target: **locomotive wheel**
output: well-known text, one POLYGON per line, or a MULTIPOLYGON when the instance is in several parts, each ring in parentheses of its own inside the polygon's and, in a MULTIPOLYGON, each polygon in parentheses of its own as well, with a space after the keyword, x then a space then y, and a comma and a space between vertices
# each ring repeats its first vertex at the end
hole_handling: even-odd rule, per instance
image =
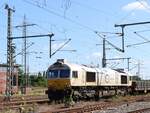
POLYGON ((95 101, 98 101, 99 99, 99 92, 98 88, 95 92, 94 99, 95 97, 95 101))

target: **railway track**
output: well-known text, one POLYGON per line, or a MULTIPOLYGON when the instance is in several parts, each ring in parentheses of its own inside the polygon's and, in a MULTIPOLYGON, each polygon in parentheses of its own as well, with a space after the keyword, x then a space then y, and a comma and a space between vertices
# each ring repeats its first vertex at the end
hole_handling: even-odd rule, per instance
POLYGON ((144 108, 146 109, 142 109, 129 112, 127 113, 141 113, 148 112, 146 113, 150 112, 150 108, 144 108))
MULTIPOLYGON (((36 99, 39 98, 37 99, 42 98, 40 99, 44 98, 47 98, 48 99, 47 95, 22 95, 20 96, 11 96, 10 98, 10 102, 14 101, 25 100, 36 99)), ((5 97, 3 96, 1 96, 0 99, 0 103, 5 101, 5 97)))
POLYGON ((92 111, 101 110, 105 109, 109 107, 113 107, 121 104, 119 103, 114 103, 110 102, 112 103, 107 102, 103 102, 99 104, 87 105, 80 107, 67 108, 56 110, 51 111, 41 112, 42 113, 87 113, 92 111))
POLYGON ((35 96, 36 95, 32 96, 26 96, 14 97, 10 98, 10 101, 3 101, 1 98, 0 106, 0 110, 6 109, 10 108, 8 109, 20 109, 18 108, 23 107, 27 106, 25 107, 38 103, 45 103, 49 101, 48 97, 45 95, 41 95, 35 96))
MULTIPOLYGON (((122 104, 126 104, 124 103, 105 103, 101 104, 98 104, 92 105, 81 107, 68 108, 57 110, 43 112, 40 113, 91 113, 92 111, 103 110, 104 110, 110 107, 114 107, 122 104)), ((146 109, 142 109, 134 111, 126 112, 129 113, 142 113, 146 112, 149 113, 150 112, 150 108, 144 108, 146 109)))
MULTIPOLYGON (((68 108, 59 108, 56 110, 49 110, 45 112, 40 112, 43 113, 82 113, 94 111, 99 110, 104 110, 110 107, 113 107, 125 104, 129 104, 134 102, 143 101, 150 101, 150 96, 145 96, 141 95, 143 96, 133 96, 125 98, 120 101, 116 102, 114 102, 108 99, 101 101, 93 103, 87 104, 82 105, 68 108)), ((41 96, 27 96, 17 97, 13 97, 7 102, 1 101, 0 106, 0 110, 6 109, 10 108, 8 109, 18 109, 19 111, 20 107, 28 107, 32 106, 37 103, 47 103, 49 100, 46 95, 41 95, 43 96, 39 95, 41 96)), ((137 111, 132 111, 134 112, 128 112, 131 113, 141 113, 137 111)))
MULTIPOLYGON (((129 98, 125 98, 125 99, 118 102, 113 102, 109 100, 106 100, 106 102, 99 102, 94 104, 81 106, 68 108, 63 108, 55 110, 51 110, 44 112, 40 112, 43 113, 87 113, 98 110, 104 110, 108 108, 119 106, 124 104, 128 104, 136 102, 145 101, 150 101, 150 96, 133 96, 129 98)), ((128 112, 131 113, 143 113, 138 111, 134 111, 132 112, 128 112)))

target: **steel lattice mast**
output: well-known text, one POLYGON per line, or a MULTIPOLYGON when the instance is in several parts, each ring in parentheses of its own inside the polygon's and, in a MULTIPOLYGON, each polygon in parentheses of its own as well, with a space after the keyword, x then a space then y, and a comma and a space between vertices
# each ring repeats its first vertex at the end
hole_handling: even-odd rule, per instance
POLYGON ((12 36, 12 22, 11 15, 12 17, 12 12, 14 12, 13 8, 12 10, 6 3, 5 9, 9 12, 6 13, 8 13, 8 17, 7 24, 8 22, 7 31, 7 66, 8 64, 7 69, 6 84, 6 90, 5 94, 6 92, 6 97, 10 98, 9 97, 11 96, 12 90, 12 82, 13 84, 12 80, 13 74, 14 68, 13 70, 14 66, 14 62, 13 55, 15 51, 15 49, 14 51, 15 47, 13 43, 13 40, 9 38, 12 36))

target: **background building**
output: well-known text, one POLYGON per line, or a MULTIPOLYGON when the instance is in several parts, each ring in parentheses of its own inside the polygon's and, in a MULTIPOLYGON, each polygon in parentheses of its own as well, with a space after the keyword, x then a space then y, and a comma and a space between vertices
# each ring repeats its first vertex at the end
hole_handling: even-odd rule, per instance
MULTIPOLYGON (((6 64, 0 64, 0 94, 5 94, 6 88, 6 82, 7 68, 8 65, 6 64)), ((12 83, 11 81, 12 87, 12 92, 15 93, 18 91, 18 67, 20 66, 16 65, 14 67, 14 72, 12 78, 12 83)))

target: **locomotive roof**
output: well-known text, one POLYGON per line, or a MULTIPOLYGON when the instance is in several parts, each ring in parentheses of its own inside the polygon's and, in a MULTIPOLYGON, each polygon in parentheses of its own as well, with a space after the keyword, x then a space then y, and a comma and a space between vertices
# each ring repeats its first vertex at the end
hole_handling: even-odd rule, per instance
POLYGON ((60 65, 64 67, 70 68, 72 70, 77 70, 75 71, 83 70, 91 72, 97 72, 110 74, 111 73, 116 73, 116 72, 124 75, 128 74, 129 76, 129 73, 127 72, 118 71, 110 68, 101 68, 89 67, 85 65, 78 64, 67 62, 66 60, 60 59, 58 60, 48 68, 51 69, 56 66, 59 65, 60 65))
POLYGON ((58 60, 53 64, 49 67, 49 68, 53 67, 57 65, 60 65, 65 66, 73 70, 83 70, 91 72, 100 72, 111 73, 118 72, 115 70, 113 70, 109 68, 101 68, 89 67, 85 65, 71 63, 66 61, 67 60, 60 59, 58 60))
POLYGON ((64 63, 67 65, 72 69, 77 69, 78 70, 82 69, 87 71, 94 72, 96 71, 96 68, 89 67, 85 65, 76 64, 70 63, 66 62, 68 63, 64 63))

